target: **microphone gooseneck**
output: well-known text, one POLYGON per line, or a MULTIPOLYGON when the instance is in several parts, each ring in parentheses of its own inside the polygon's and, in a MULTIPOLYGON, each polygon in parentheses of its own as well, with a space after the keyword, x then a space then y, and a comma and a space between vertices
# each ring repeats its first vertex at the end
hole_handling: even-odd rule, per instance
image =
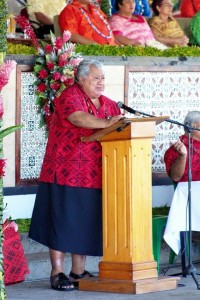
POLYGON ((140 113, 133 109, 127 106, 123 103, 121 102, 117 102, 117 105, 118 107, 123 109, 131 113, 138 115, 140 115, 140 113))

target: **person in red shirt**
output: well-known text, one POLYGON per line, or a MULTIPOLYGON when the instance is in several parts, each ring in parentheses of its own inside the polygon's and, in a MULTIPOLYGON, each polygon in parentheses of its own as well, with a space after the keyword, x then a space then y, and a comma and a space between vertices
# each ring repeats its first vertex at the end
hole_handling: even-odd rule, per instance
MULTIPOLYGON (((185 134, 180 137, 177 142, 170 147, 165 153, 164 158, 165 163, 167 172, 170 178, 175 182, 184 182, 188 181, 188 134, 186 129, 185 134)), ((194 129, 191 133, 191 155, 192 177, 192 181, 200 181, 200 131, 194 129)), ((200 111, 192 111, 187 114, 183 123, 191 127, 200 129, 200 111)))
POLYGON ((87 44, 102 44, 115 45, 114 38, 112 31, 107 20, 107 16, 100 10, 98 6, 95 6, 91 0, 74 0, 72 3, 67 5, 59 15, 59 24, 63 33, 64 30, 68 30, 72 33, 70 41, 74 43, 87 44))
POLYGON ((104 83, 105 77, 102 63, 95 60, 89 60, 85 59, 79 64, 76 77, 76 82, 71 86, 65 89, 56 101, 55 110, 49 131, 47 145, 40 177, 40 182, 33 211, 31 224, 29 233, 29 237, 47 246, 49 249, 52 267, 50 280, 51 284, 51 288, 61 291, 68 291, 73 290, 78 280, 87 276, 93 276, 85 269, 86 255, 95 256, 102 256, 102 153, 101 146, 99 141, 87 142, 82 142, 81 137, 90 135, 99 129, 108 127, 115 123, 123 117, 115 102, 102 94, 104 90, 104 83), (71 253, 72 259, 72 266, 69 277, 64 274, 64 258, 66 252, 71 253))
POLYGON ((200 0, 182 0, 180 6, 181 17, 186 17, 190 18, 194 16, 199 10, 200 12, 200 0))

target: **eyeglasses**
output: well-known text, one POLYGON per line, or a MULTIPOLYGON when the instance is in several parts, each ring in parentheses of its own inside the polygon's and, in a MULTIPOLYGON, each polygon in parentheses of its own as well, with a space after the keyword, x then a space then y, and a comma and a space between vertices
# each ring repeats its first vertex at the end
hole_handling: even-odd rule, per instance
POLYGON ((105 76, 94 76, 94 77, 90 75, 90 76, 94 82, 98 82, 103 81, 105 80, 105 76))
POLYGON ((173 7, 173 4, 169 4, 171 3, 167 4, 169 3, 165 3, 161 4, 161 6, 172 7, 173 7))

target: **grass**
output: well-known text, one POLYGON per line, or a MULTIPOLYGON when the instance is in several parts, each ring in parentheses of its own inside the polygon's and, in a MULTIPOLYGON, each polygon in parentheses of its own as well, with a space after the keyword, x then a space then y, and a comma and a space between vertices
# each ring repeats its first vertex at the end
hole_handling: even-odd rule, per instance
POLYGON ((169 211, 170 207, 169 207, 165 205, 166 206, 156 207, 152 208, 152 212, 153 216, 156 215, 168 215, 169 213, 169 211))
POLYGON ((27 233, 29 230, 30 225, 31 221, 31 219, 19 219, 15 220, 16 224, 17 222, 18 228, 19 233, 27 233))

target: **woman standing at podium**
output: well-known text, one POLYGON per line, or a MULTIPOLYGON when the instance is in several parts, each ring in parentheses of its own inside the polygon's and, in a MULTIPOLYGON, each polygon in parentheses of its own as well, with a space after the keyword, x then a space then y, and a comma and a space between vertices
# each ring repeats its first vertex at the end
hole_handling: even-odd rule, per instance
POLYGON ((117 122, 122 116, 115 102, 103 95, 105 76, 103 66, 100 62, 93 60, 83 60, 78 67, 75 84, 62 92, 61 96, 57 99, 55 111, 49 133, 47 146, 40 177, 40 183, 36 198, 29 235, 29 237, 47 246, 49 249, 52 267, 50 280, 51 284, 51 288, 61 291, 69 291, 74 289, 74 285, 78 284, 79 279, 93 276, 85 269, 86 255, 95 256, 102 256, 102 171, 101 167, 102 153, 100 142, 96 141, 85 143, 81 141, 81 137, 91 135, 98 129, 105 128, 117 122), (64 259, 66 251, 71 253, 72 261, 71 271, 69 277, 64 274, 64 259))
MULTIPOLYGON (((168 149, 165 154, 164 159, 166 165, 166 169, 169 176, 174 182, 184 182, 188 181, 188 161, 187 157, 188 151, 188 133, 185 127, 185 134, 180 137, 177 142, 168 149)), ((191 159, 192 173, 192 181, 200 181, 200 131, 196 130, 191 130, 191 149, 192 155, 191 159)), ((191 111, 185 116, 184 124, 191 127, 200 129, 200 111, 191 111)))

